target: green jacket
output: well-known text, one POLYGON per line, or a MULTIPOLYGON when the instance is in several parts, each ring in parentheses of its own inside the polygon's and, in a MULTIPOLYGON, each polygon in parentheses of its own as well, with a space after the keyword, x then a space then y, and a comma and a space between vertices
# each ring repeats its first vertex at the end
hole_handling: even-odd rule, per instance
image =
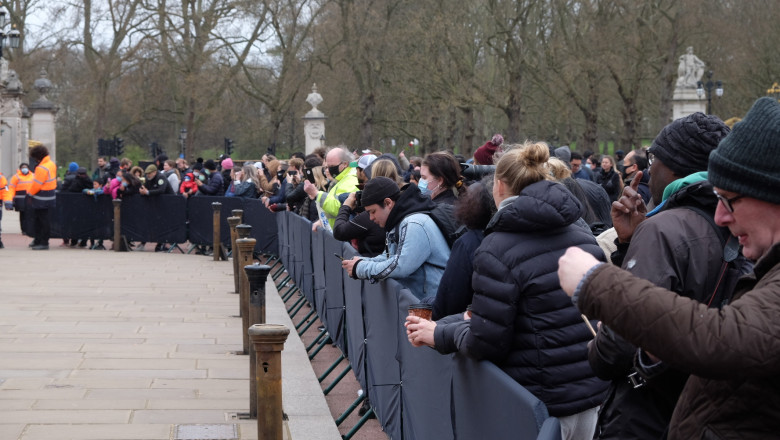
POLYGON ((346 193, 357 192, 358 181, 355 168, 346 167, 339 175, 335 177, 336 183, 327 193, 320 191, 317 196, 316 201, 325 213, 332 231, 341 204, 337 197, 341 194, 346 193))

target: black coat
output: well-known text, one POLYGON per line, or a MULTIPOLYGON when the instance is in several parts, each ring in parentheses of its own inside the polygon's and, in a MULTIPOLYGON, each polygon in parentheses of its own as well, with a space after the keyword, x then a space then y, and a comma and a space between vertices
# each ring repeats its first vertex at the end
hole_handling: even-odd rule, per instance
POLYGON ((450 259, 449 259, 436 294, 432 301, 433 309, 432 319, 437 320, 443 317, 465 311, 467 306, 471 304, 474 291, 472 286, 473 264, 475 253, 484 239, 484 232, 480 230, 470 230, 456 240, 451 249, 450 259))
POLYGON ((358 246, 358 251, 362 256, 373 257, 381 254, 385 247, 386 234, 384 229, 374 222, 370 220, 370 216, 368 212, 364 211, 351 218, 353 211, 348 205, 342 205, 335 220, 333 231, 334 238, 341 241, 350 241, 356 238, 358 246))
POLYGON ((622 188, 622 180, 619 173, 616 172, 613 167, 608 173, 603 170, 596 174, 596 182, 600 184, 608 194, 611 201, 616 201, 620 196, 622 188))
POLYGON ((472 317, 468 330, 462 338, 458 334, 447 335, 447 327, 459 328, 455 325, 437 327, 435 335, 437 349, 451 341, 462 340, 462 345, 457 349, 466 350, 474 359, 489 359, 546 404, 550 414, 557 417, 572 415, 600 405, 608 384, 596 377, 587 361, 587 344, 592 335, 568 296, 561 289, 557 274, 558 260, 569 246, 577 246, 602 260, 604 256, 591 233, 576 223, 583 212, 582 204, 561 184, 545 180, 528 186, 507 206, 499 210, 488 225, 486 235, 474 258, 472 317))
POLYGON ((147 178, 144 185, 149 191, 149 196, 152 196, 164 194, 174 194, 173 190, 167 178, 158 172, 151 178, 147 178))

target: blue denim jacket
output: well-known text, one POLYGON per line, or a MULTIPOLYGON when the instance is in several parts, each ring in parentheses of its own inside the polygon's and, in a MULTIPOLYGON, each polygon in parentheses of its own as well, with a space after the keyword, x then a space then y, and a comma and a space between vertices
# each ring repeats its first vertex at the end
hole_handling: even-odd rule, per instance
POLYGON ((407 288, 419 299, 435 295, 450 254, 450 249, 443 235, 436 224, 427 214, 415 213, 404 218, 397 229, 393 229, 387 233, 388 248, 386 252, 372 258, 363 259, 356 265, 355 274, 360 279, 367 279, 374 282, 388 278, 393 278, 407 288))

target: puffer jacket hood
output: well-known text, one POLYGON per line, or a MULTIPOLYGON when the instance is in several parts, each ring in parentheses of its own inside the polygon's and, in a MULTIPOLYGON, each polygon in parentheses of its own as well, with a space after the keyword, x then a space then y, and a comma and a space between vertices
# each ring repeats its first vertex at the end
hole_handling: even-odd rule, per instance
POLYGON ((427 196, 422 194, 416 184, 411 183, 404 186, 401 190, 400 196, 393 209, 390 213, 386 222, 385 230, 390 231, 404 219, 408 215, 418 212, 432 211, 437 205, 427 196))
POLYGON ((507 207, 497 212, 491 220, 487 227, 486 233, 505 231, 512 232, 537 232, 555 229, 567 226, 577 221, 584 213, 583 206, 579 201, 564 185, 551 181, 540 181, 530 185, 523 189, 518 197, 507 207))

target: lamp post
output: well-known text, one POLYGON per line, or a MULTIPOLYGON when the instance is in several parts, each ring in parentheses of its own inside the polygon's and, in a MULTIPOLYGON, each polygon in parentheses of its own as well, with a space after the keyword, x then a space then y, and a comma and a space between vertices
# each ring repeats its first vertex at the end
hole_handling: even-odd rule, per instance
POLYGON ((0 58, 3 58, 3 48, 7 47, 14 48, 18 48, 20 44, 20 33, 17 29, 12 29, 6 34, 4 29, 5 25, 10 23, 10 14, 8 10, 4 5, 0 9, 0 58), (6 39, 8 42, 6 45, 6 39))
POLYGON ((697 94, 700 99, 704 98, 706 94, 707 103, 706 110, 707 115, 711 114, 712 92, 715 87, 715 93, 718 98, 722 97, 724 92, 722 82, 718 80, 714 82, 712 80, 713 73, 711 70, 707 72, 707 80, 705 84, 701 80, 697 82, 697 94))
POLYGON ((181 146, 181 157, 185 159, 186 159, 186 146, 187 132, 186 128, 182 128, 179 135, 179 139, 181 146))

